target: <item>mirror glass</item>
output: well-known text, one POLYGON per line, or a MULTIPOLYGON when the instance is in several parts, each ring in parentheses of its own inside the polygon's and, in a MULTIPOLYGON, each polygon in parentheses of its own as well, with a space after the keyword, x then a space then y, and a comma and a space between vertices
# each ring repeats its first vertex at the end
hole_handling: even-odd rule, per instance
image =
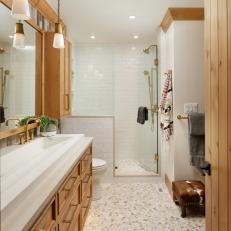
POLYGON ((13 126, 15 126, 14 122, 10 122, 9 126, 5 127, 5 124, 2 119, 2 107, 4 110, 4 115, 5 119, 14 117, 19 118, 26 116, 35 114, 35 48, 35 44, 36 30, 29 25, 25 22, 22 22, 24 27, 25 41, 25 47, 18 49, 13 48, 13 37, 16 20, 12 18, 10 10, 5 6, 1 2, 0 4, 0 75, 0 99, 1 113, 0 118, 1 130, 9 129, 13 126))

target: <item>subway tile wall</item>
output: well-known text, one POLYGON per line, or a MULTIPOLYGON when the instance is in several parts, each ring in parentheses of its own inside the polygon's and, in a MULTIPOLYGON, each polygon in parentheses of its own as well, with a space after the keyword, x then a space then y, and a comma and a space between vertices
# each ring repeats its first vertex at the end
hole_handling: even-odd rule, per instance
POLYGON ((72 133, 70 134, 82 133, 90 137, 94 137, 93 144, 93 158, 99 158, 104 159, 107 163, 107 170, 104 174, 102 178, 103 182, 108 183, 112 181, 113 175, 113 143, 114 139, 113 128, 114 117, 81 117, 71 116, 73 117, 63 119, 61 123, 61 133, 72 133))
POLYGON ((94 142, 94 156, 105 159, 108 163, 109 169, 109 173, 104 175, 104 180, 107 181, 112 177, 113 165, 113 145, 115 145, 115 163, 125 159, 134 159, 152 167, 154 164, 153 156, 157 150, 156 137, 156 132, 151 131, 149 122, 142 126, 136 123, 137 115, 137 110, 139 106, 145 106, 150 107, 148 91, 148 79, 143 74, 144 70, 150 71, 153 66, 154 54, 147 55, 142 52, 143 48, 151 44, 138 44, 134 45, 130 44, 125 45, 111 44, 84 44, 73 47, 73 69, 74 73, 73 80, 72 113, 74 117, 69 118, 62 120, 62 133, 83 133, 95 137, 94 142), (113 131, 113 117, 115 125, 113 131), (103 116, 114 116, 107 118, 103 116))

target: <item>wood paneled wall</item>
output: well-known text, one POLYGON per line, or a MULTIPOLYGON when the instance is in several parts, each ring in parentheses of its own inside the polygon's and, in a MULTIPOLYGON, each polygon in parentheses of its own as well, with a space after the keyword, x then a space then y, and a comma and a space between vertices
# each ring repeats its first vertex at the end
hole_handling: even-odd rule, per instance
POLYGON ((231 144, 231 61, 231 35, 231 0, 205 0, 205 59, 206 103, 206 160, 211 163, 212 169, 212 175, 206 177, 206 231, 231 231, 231 144))

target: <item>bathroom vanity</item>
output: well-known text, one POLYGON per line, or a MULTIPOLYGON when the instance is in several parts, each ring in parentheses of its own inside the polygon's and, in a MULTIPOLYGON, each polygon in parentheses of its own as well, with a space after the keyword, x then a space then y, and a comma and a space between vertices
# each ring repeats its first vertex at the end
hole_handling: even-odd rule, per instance
POLYGON ((43 231, 55 231, 82 230, 86 219, 91 202, 92 194, 92 138, 79 134, 69 135, 58 135, 48 138, 38 138, 28 144, 22 145, 15 145, 5 148, 1 153, 1 230, 14 231, 24 230, 43 231))

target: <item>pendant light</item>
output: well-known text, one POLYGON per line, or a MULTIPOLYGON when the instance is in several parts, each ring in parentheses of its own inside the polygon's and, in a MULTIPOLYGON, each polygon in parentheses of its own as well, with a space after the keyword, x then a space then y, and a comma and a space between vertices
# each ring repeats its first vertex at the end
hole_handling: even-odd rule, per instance
POLYGON ((30 10, 28 0, 13 0, 12 3, 12 12, 11 10, 12 17, 20 20, 29 20, 30 18, 30 10))
POLYGON ((56 48, 63 48, 65 47, 64 42, 64 38, 62 28, 62 26, 60 22, 60 0, 58 0, 58 21, 59 22, 55 23, 55 31, 53 43, 53 47, 56 48))
POLYGON ((16 48, 24 48, 24 33, 23 24, 19 21, 20 22, 16 23, 15 28, 15 32, 13 38, 13 47, 16 48))

